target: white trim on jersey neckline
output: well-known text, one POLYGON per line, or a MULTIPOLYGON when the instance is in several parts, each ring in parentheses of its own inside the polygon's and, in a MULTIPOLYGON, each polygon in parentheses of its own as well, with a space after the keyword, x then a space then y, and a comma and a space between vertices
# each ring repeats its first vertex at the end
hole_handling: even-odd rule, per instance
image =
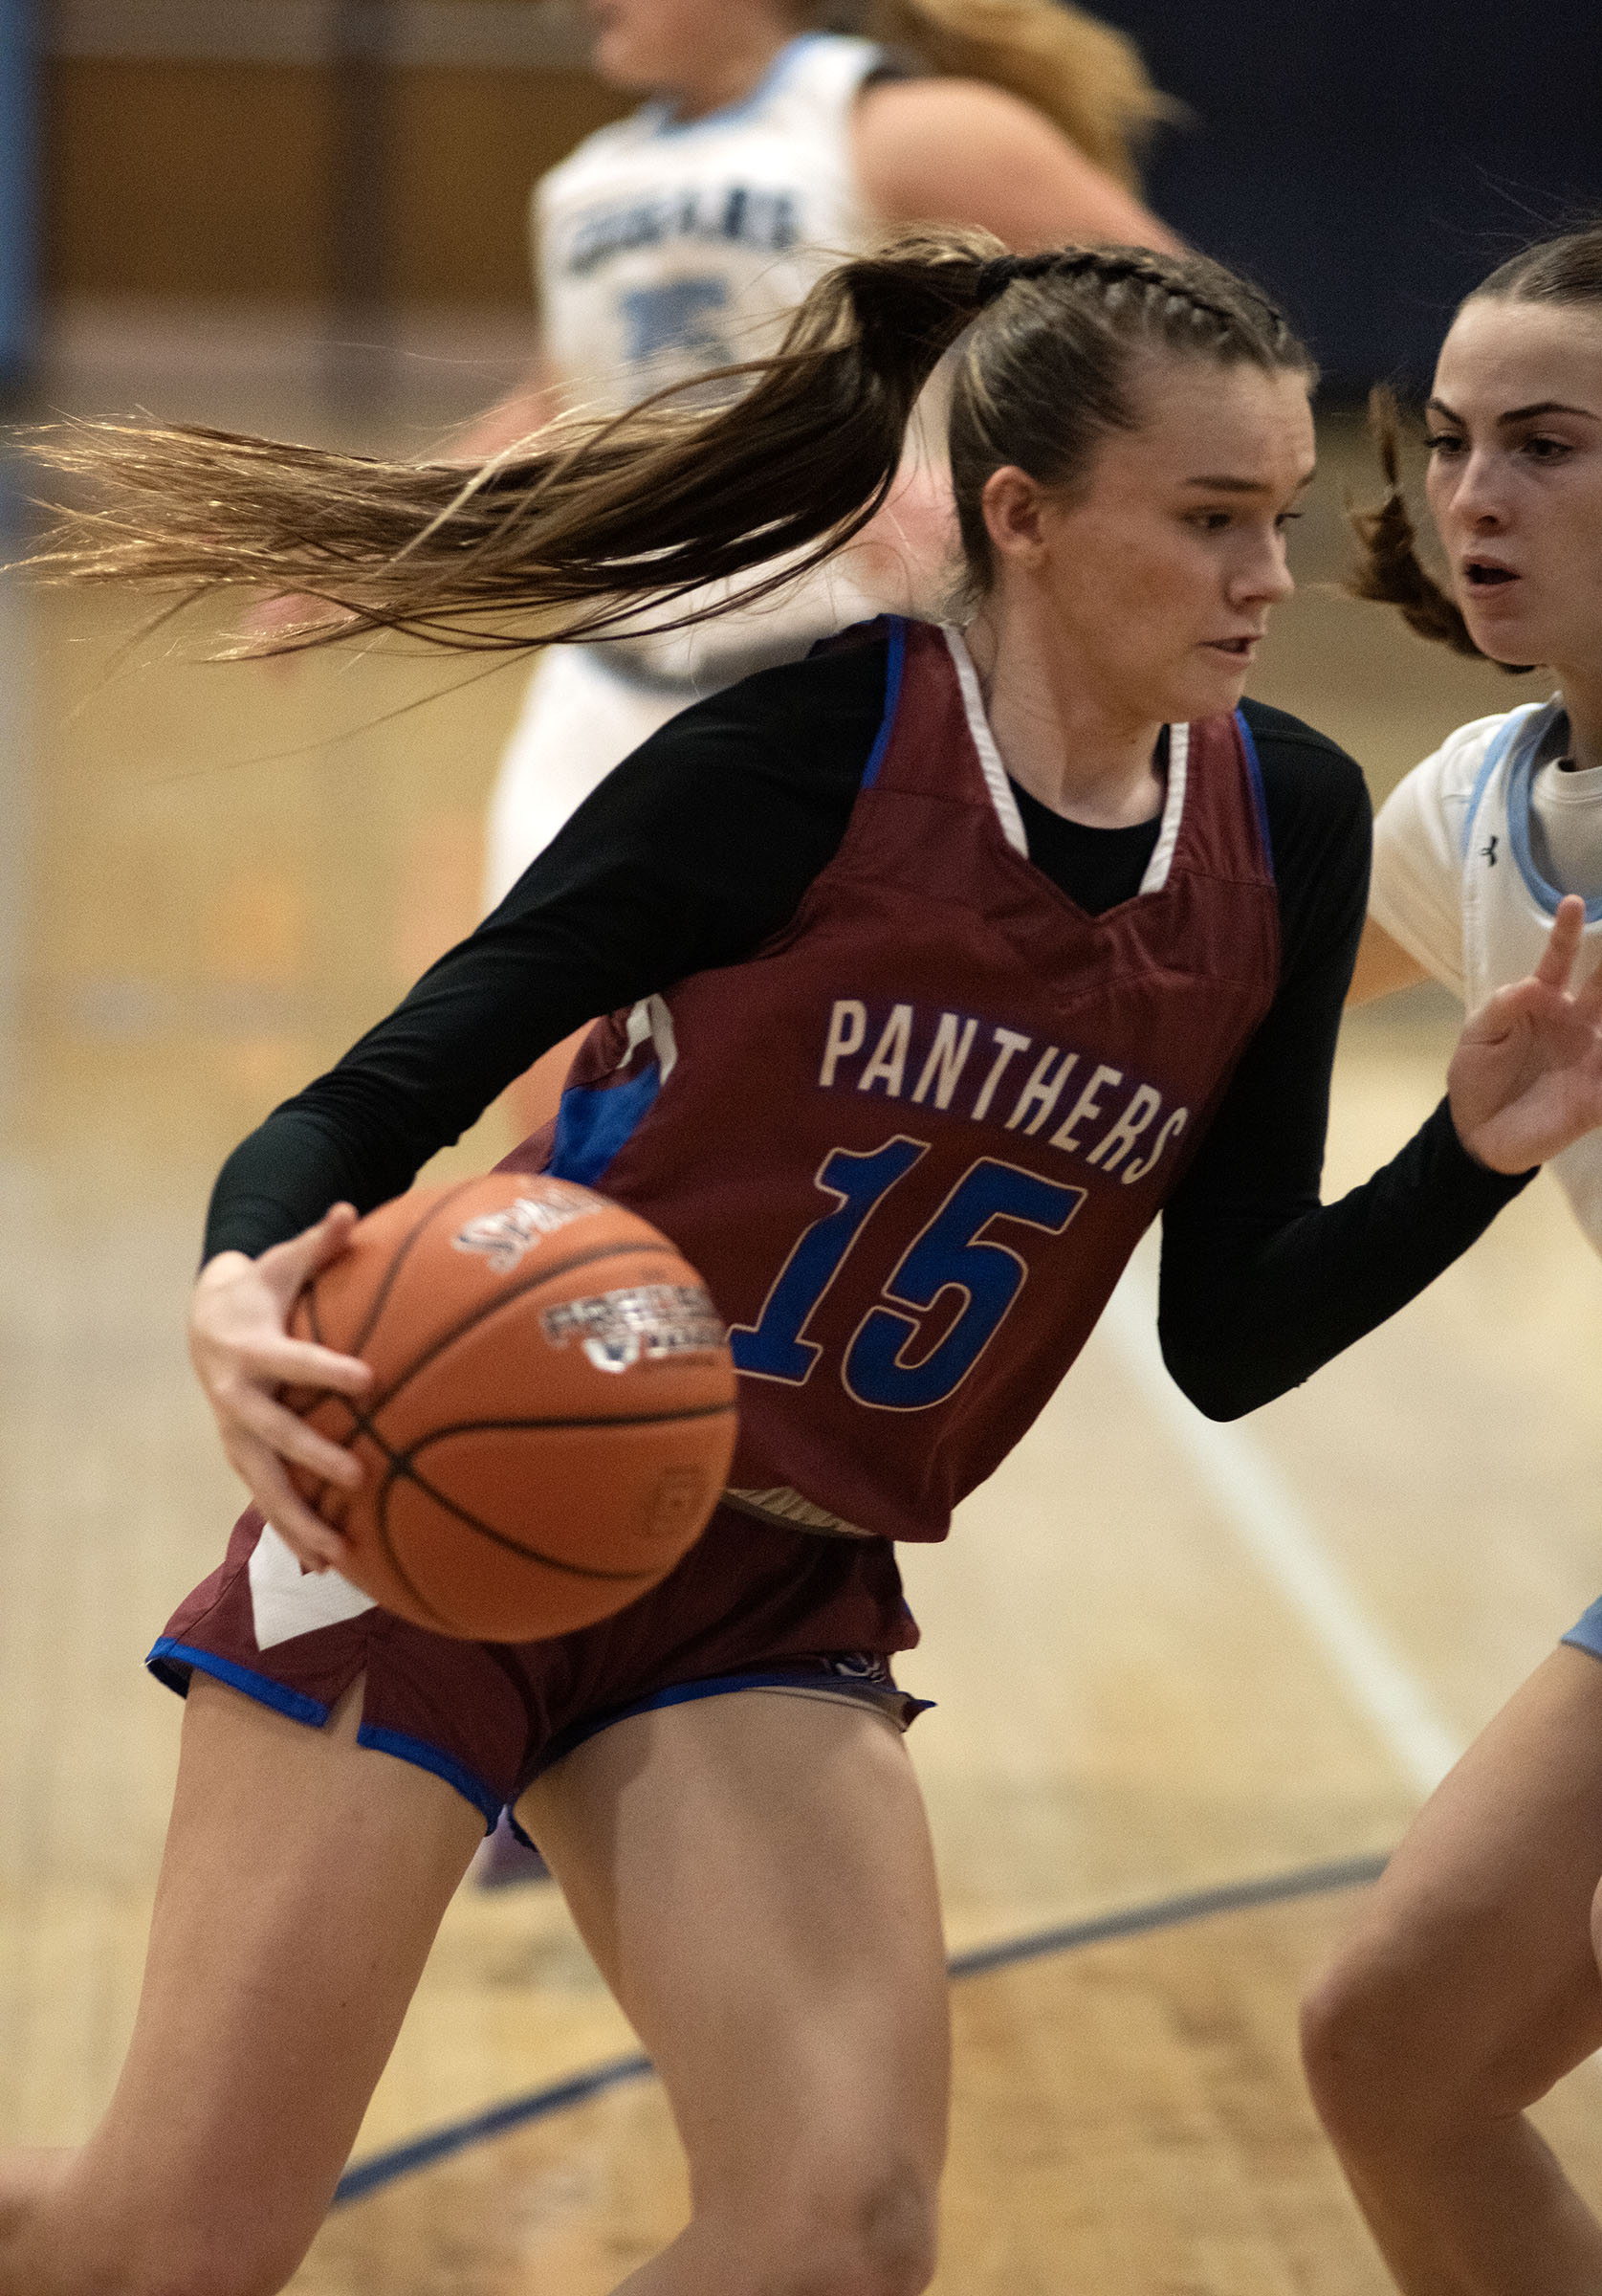
POLYGON ((1029 859, 1027 837, 1007 773, 986 718, 977 672, 960 631, 953 625, 941 624, 941 632, 955 669, 970 731, 989 793, 1008 845, 1023 858, 1029 859))
MULTIPOLYGON (((1008 845, 1023 858, 1029 858, 1027 836, 1009 779, 986 716, 977 672, 960 631, 953 625, 941 624, 941 631, 956 672, 970 731, 991 798, 1008 845)), ((1161 891, 1166 885, 1179 836, 1188 773, 1188 726, 1182 723, 1168 726, 1167 787, 1158 836, 1135 897, 1161 891)))
POLYGON ((1158 837, 1138 891, 1142 894, 1158 892, 1166 886, 1177 844, 1182 818, 1188 776, 1189 725, 1175 722, 1168 727, 1167 789, 1158 837))

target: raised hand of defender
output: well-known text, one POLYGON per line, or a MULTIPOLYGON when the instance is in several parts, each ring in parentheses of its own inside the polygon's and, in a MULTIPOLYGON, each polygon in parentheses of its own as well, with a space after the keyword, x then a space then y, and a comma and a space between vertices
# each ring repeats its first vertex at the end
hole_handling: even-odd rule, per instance
POLYGON ((1466 1022, 1448 1071, 1449 1103, 1458 1137, 1470 1155, 1492 1170, 1516 1174, 1547 1159, 1602 1122, 1602 965, 1577 986, 1570 985, 1585 922, 1585 903, 1569 894, 1559 905, 1545 952, 1532 976, 1497 991, 1466 1022))
POLYGON ((343 1251, 358 1217, 352 1205, 342 1203, 313 1227, 253 1259, 236 1251, 220 1252, 203 1268, 191 1303, 188 1333, 191 1360, 216 1418, 225 1452, 263 1512, 306 1567, 318 1572, 340 1561, 345 1542, 296 1492, 285 1462, 293 1462, 342 1489, 356 1489, 362 1469, 348 1452, 322 1437, 277 1399, 282 1385, 330 1389, 356 1398, 371 1386, 372 1373, 362 1360, 289 1336, 286 1326, 293 1302, 309 1278, 343 1251))

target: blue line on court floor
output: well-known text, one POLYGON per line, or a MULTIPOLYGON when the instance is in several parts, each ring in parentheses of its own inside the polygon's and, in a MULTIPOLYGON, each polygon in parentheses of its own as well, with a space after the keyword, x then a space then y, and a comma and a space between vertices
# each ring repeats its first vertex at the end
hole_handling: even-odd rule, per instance
MULTIPOLYGON (((1182 1893, 964 1952, 952 1957, 948 1967, 954 1980, 981 1976, 1023 1962, 1218 1915, 1353 1888, 1375 1880, 1388 1861, 1384 1855, 1372 1855, 1313 1866, 1284 1874, 1182 1893)), ((651 2061, 642 2053, 608 2060, 585 2072, 436 2130, 356 2165, 342 2175, 333 2199, 336 2207, 354 2201, 406 2175, 518 2126, 544 2119, 652 2072, 651 2061)))

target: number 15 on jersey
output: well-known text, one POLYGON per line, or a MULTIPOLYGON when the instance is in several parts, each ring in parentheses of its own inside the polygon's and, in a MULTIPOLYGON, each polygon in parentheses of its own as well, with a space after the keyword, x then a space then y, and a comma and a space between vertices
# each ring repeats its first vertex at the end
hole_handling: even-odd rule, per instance
MULTIPOLYGON (((924 1410, 945 1402, 968 1377, 995 1336, 1030 1273, 1021 1254, 985 1235, 992 1222, 1004 1218, 1056 1235, 1065 1230, 1087 1192, 986 1157, 974 1163, 907 1248, 845 1348, 840 1375, 847 1393, 868 1408, 924 1410), (933 1346, 916 1356, 918 1336, 944 1294, 953 1290, 963 1295, 953 1321, 933 1346)), ((739 1373, 801 1386, 809 1380, 824 1349, 804 1336, 806 1326, 845 1265, 871 1215, 928 1151, 928 1144, 899 1135, 872 1152, 834 1149, 821 1163, 814 1184, 836 1204, 802 1230, 776 1279, 756 1323, 732 1327, 731 1347, 739 1373)))

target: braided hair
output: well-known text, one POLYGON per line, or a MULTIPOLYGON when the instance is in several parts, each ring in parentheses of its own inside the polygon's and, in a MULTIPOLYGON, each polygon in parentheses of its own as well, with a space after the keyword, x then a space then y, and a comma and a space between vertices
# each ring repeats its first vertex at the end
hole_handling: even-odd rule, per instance
POLYGON ((1142 354, 1194 359, 1217 364, 1249 364, 1265 372, 1291 371, 1313 381, 1314 363, 1280 310, 1254 286, 1206 257, 1167 255, 1130 246, 1065 247, 1033 255, 998 255, 980 266, 975 289, 983 316, 965 340, 951 399, 950 444, 954 492, 970 584, 982 589, 991 574, 991 550, 982 512, 983 485, 996 468, 1014 464, 1042 484, 1070 489, 1086 475, 1096 449, 1107 436, 1139 423, 1135 372, 1142 354))

